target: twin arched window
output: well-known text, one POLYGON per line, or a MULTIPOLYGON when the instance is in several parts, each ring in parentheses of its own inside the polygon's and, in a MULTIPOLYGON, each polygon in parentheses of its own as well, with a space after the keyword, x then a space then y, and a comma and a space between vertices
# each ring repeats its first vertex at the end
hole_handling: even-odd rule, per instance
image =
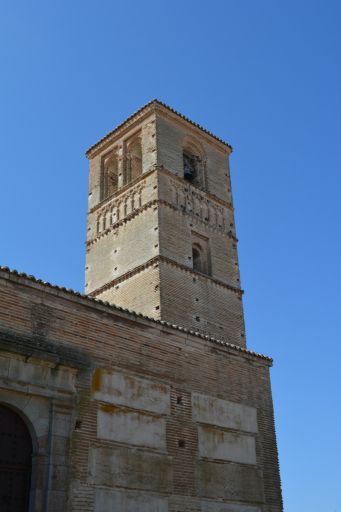
POLYGON ((142 148, 140 138, 136 137, 133 141, 127 144, 125 153, 123 158, 119 161, 116 151, 104 157, 103 161, 102 182, 102 199, 105 199, 111 196, 121 187, 137 179, 142 173, 142 148))
MULTIPOLYGON (((136 136, 126 143, 125 149, 123 157, 118 158, 116 151, 104 157, 103 161, 102 186, 102 199, 106 199, 115 193, 121 187, 135 181, 142 173, 143 165, 143 159, 141 141, 140 136, 136 136)), ((183 146, 183 163, 184 179, 196 187, 202 189, 206 189, 204 154, 203 150, 200 145, 191 139, 185 139, 183 146)))

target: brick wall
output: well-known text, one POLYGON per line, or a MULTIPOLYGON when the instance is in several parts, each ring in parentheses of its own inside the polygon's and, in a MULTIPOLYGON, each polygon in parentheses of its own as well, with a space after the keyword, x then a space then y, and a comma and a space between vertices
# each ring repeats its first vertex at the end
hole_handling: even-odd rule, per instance
POLYGON ((208 188, 208 192, 225 202, 231 202, 231 192, 229 178, 229 169, 226 163, 229 151, 216 144, 207 141, 206 137, 193 131, 193 128, 180 122, 175 116, 170 117, 163 114, 157 114, 156 124, 157 136, 157 163, 163 166, 179 177, 183 177, 183 162, 182 157, 183 145, 183 141, 187 138, 199 143, 202 148, 202 152, 205 163, 205 169, 208 188))
POLYGON ((86 291, 97 297, 142 313, 223 337, 240 345, 245 345, 245 331, 243 319, 237 249, 228 160, 229 149, 213 140, 175 115, 156 109, 153 113, 129 122, 125 130, 120 131, 90 157, 89 206, 86 269, 86 291), (101 180, 101 160, 114 149, 124 156, 124 148, 137 133, 141 134, 143 174, 130 185, 121 185, 113 196, 98 203, 100 195, 97 190, 101 180), (193 142, 200 153, 202 170, 205 175, 203 191, 183 179, 183 149, 193 142), (200 285, 193 287, 193 276, 185 273, 183 267, 193 269, 192 252, 192 243, 200 237, 205 240, 207 269, 210 279, 199 276, 197 280, 200 285), (150 281, 146 268, 165 260, 180 264, 167 270, 164 262, 164 272, 153 272, 154 283, 150 281), (155 287, 163 292, 156 293, 155 287))
POLYGON ((167 262, 160 262, 161 278, 161 309, 163 317, 176 324, 218 337, 236 345, 245 346, 245 335, 242 304, 241 295, 234 291, 204 276, 196 274, 167 262), (181 296, 181 300, 176 299, 181 296))
MULTIPOLYGON (((0 328, 3 337, 14 332, 20 337, 42 343, 41 339, 56 351, 74 351, 90 362, 87 368, 79 370, 75 384, 77 399, 73 416, 78 422, 78 427, 71 431, 70 463, 71 469, 68 510, 77 511, 136 510, 161 512, 218 511, 278 512, 282 509, 269 374, 270 361, 266 358, 226 346, 125 313, 111 307, 2 271, 0 275, 0 328), (49 315, 42 320, 46 325, 40 334, 34 333, 32 310, 39 304, 49 309, 49 315), (223 446, 218 439, 225 439, 223 446)), ((49 509, 53 512, 61 510, 57 503, 49 509)))

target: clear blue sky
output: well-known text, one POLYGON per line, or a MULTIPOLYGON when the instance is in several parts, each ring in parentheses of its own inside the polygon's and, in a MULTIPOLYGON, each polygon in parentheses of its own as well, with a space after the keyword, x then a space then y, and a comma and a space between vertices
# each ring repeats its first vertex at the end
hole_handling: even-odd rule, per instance
POLYGON ((83 151, 148 100, 157 97, 230 142, 234 148, 231 163, 245 309, 248 347, 275 357, 272 378, 284 500, 286 512, 341 512, 340 481, 340 265, 341 257, 340 228, 340 117, 340 48, 341 3, 336 1, 212 0, 207 2, 187 0, 149 1, 1 1, 0 8, 1 105, 0 110, 1 178, 1 263, 55 283, 82 290, 87 192, 87 163, 83 151))

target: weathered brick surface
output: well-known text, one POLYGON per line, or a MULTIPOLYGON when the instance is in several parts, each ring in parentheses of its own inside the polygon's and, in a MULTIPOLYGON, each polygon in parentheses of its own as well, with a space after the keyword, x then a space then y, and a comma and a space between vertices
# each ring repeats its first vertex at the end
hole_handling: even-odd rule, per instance
MULTIPOLYGON (((68 497, 69 509, 75 511, 94 511, 96 491, 99 486, 91 475, 89 464, 91 448, 115 450, 120 446, 132 449, 128 443, 98 438, 98 409, 106 403, 99 400, 98 390, 102 383, 97 369, 123 372, 128 375, 153 382, 156 387, 159 382, 163 391, 167 385, 170 389, 170 410, 162 409, 162 415, 166 420, 166 451, 141 446, 133 448, 148 453, 166 453, 171 459, 171 488, 162 481, 162 487, 157 495, 167 497, 168 511, 200 510, 201 499, 212 499, 212 487, 207 497, 206 484, 214 475, 206 465, 205 473, 198 473, 200 465, 206 461, 198 455, 198 424, 193 417, 191 396, 194 392, 257 408, 258 433, 256 437, 257 462, 255 468, 262 474, 261 485, 257 490, 265 496, 260 501, 259 494, 238 494, 239 498, 263 511, 280 512, 281 501, 271 395, 269 379, 269 362, 262 358, 214 344, 197 337, 153 323, 99 304, 6 273, 1 271, 0 288, 0 323, 2 336, 14 331, 23 337, 36 336, 32 313, 38 305, 44 304, 51 312, 50 318, 45 318, 44 337, 49 343, 65 350, 79 350, 91 363, 87 369, 79 370, 76 385, 77 404, 73 414, 74 420, 80 420, 80 427, 72 431, 70 453, 71 477, 68 497)), ((212 461, 214 470, 218 470, 224 461, 212 461)), ((139 459, 128 458, 130 470, 135 471, 130 461, 139 459)), ((108 491, 116 486, 104 484, 108 491)), ((153 492, 144 488, 143 493, 153 492)), ((133 409, 139 406, 131 402, 133 409)), ((238 491, 231 488, 232 495, 238 491)), ((149 405, 140 405, 149 409, 149 405)))
POLYGON ((224 186, 229 184, 229 171, 226 162, 227 151, 223 152, 222 147, 207 139, 203 134, 196 133, 192 128, 185 124, 180 122, 173 116, 158 115, 156 120, 157 136, 157 163, 168 169, 173 173, 181 177, 183 176, 182 148, 184 139, 191 137, 200 145, 205 156, 205 164, 208 188, 208 191, 223 201, 227 202, 231 202, 231 191, 229 186, 224 186))
POLYGON ((245 346, 244 326, 241 297, 238 293, 218 283, 203 276, 194 274, 169 262, 160 262, 161 282, 161 308, 162 317, 173 323, 207 333, 237 345, 245 346), (181 297, 181 300, 176 300, 175 297, 181 297))
POLYGON ((141 269, 138 273, 131 275, 122 281, 118 281, 112 286, 98 294, 98 298, 128 309, 133 311, 137 311, 151 318, 160 319, 160 287, 159 283, 160 277, 159 265, 156 261, 146 268, 141 269))

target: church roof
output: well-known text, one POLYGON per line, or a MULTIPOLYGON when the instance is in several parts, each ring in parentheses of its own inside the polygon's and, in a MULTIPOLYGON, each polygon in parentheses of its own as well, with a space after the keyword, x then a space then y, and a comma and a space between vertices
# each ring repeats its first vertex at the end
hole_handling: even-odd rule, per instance
POLYGON ((212 343, 217 344, 241 353, 259 358, 264 360, 271 364, 273 362, 272 358, 233 344, 227 342, 191 329, 186 328, 163 320, 157 320, 147 316, 116 305, 113 305, 108 302, 81 293, 72 289, 55 285, 37 278, 31 275, 15 270, 5 266, 0 266, 0 270, 9 274, 9 276, 16 276, 19 278, 25 279, 51 289, 64 292, 71 295, 82 298, 90 302, 99 304, 113 310, 120 311, 135 317, 136 318, 140 318, 184 333, 195 336, 212 343))
POLYGON ((87 156, 96 148, 104 142, 106 141, 127 123, 134 120, 134 118, 138 116, 152 107, 160 106, 184 120, 202 131, 214 139, 228 147, 232 152, 232 146, 228 143, 197 123, 193 121, 179 112, 175 110, 166 104, 157 99, 153 99, 144 105, 134 113, 117 126, 93 145, 85 152, 87 156))

